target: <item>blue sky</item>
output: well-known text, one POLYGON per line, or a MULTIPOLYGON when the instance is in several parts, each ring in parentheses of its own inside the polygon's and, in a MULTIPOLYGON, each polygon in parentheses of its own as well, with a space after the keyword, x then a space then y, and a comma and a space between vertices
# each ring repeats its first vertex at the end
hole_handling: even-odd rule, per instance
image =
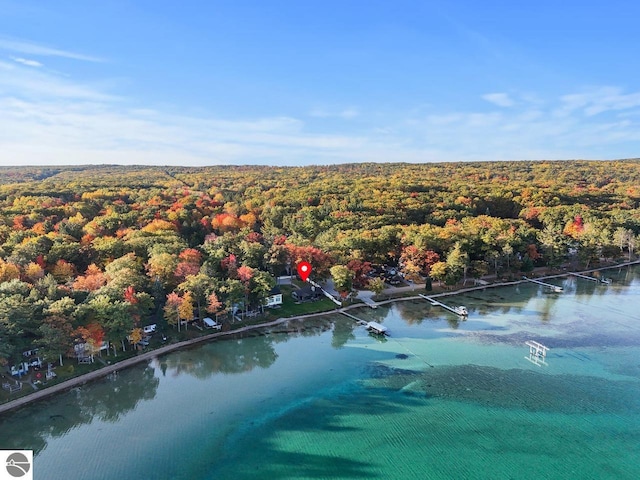
POLYGON ((632 1, 515 1, 241 0, 217 1, 111 0, 107 2, 0 0, 0 163, 4 165, 103 163, 201 165, 228 164, 302 165, 370 161, 416 162, 529 159, 614 159, 640 156, 640 35, 637 31, 640 3, 632 1))

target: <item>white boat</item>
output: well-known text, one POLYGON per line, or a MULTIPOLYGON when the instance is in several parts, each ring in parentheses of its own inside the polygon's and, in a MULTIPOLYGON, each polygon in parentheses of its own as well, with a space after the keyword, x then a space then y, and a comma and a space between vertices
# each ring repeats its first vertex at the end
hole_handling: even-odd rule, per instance
POLYGON ((468 316, 468 312, 465 306, 457 306, 459 307, 455 307, 454 309, 457 314, 461 316, 468 316))

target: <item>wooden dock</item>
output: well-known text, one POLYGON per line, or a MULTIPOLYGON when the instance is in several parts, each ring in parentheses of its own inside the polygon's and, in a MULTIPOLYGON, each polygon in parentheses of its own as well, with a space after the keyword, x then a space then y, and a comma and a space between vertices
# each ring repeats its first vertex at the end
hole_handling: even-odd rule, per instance
POLYGON ((604 277, 600 278, 585 275, 578 273, 572 272, 569 274, 579 278, 580 278, 593 281, 597 283, 599 283, 609 285, 612 283, 612 280, 604 277))
POLYGON ((339 310, 339 314, 340 313, 356 321, 360 325, 365 326, 368 331, 375 334, 380 335, 387 335, 388 331, 387 327, 377 322, 373 321, 367 322, 343 310, 339 310))
POLYGON ((339 313, 348 317, 356 321, 358 324, 367 326, 366 325, 369 323, 365 321, 360 319, 357 317, 343 310, 338 310, 338 314, 339 313))
POLYGON ((419 296, 430 302, 433 306, 439 306, 459 316, 464 317, 468 317, 468 312, 465 306, 452 307, 432 298, 422 294, 419 294, 419 296))
POLYGON ((378 307, 378 306, 372 299, 367 297, 364 297, 360 299, 368 306, 373 309, 377 309, 378 307))
POLYGON ((571 272, 570 275, 587 280, 593 281, 597 283, 600 283, 600 280, 594 277, 589 276, 578 273, 571 272))
POLYGON ((559 293, 563 292, 563 288, 562 287, 532 279, 529 278, 523 275, 523 279, 530 282, 538 284, 550 289, 555 293, 559 293))

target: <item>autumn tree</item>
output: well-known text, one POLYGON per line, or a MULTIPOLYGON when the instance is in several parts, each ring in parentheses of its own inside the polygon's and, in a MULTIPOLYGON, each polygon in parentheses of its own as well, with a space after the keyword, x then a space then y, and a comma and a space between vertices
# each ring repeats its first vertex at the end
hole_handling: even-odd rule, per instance
POLYGON ((35 262, 31 262, 25 267, 24 276, 33 283, 40 279, 44 277, 45 271, 42 266, 35 262))
POLYGON ((180 319, 185 322, 185 325, 188 325, 188 322, 193 320, 194 316, 194 301, 193 296, 190 292, 186 292, 183 296, 180 304, 178 308, 178 315, 180 319))
POLYGON ((195 275, 199 272, 201 264, 202 254, 196 249, 189 248, 182 251, 179 255, 178 263, 175 270, 175 277, 180 281, 184 281, 188 275, 195 275))
POLYGON ((431 277, 438 281, 441 286, 447 275, 448 271, 448 266, 446 262, 439 261, 441 262, 437 262, 431 266, 431 277))
POLYGON ((354 259, 347 263, 347 268, 352 272, 353 276, 353 286, 356 288, 364 288, 368 281, 368 275, 373 269, 370 262, 354 259))
POLYGON ((106 284, 107 278, 99 267, 92 263, 86 270, 84 276, 78 276, 73 283, 72 289, 92 292, 97 290, 106 284))
POLYGON ((167 299, 164 308, 164 317, 169 325, 176 325, 180 332, 180 314, 179 310, 182 303, 182 299, 179 295, 174 292, 167 295, 167 299))
POLYGON ((345 298, 352 289, 353 283, 353 272, 343 265, 334 265, 330 270, 334 285, 336 289, 343 299, 345 298))
POLYGON ((140 328, 134 328, 131 332, 129 336, 129 340, 132 345, 135 345, 142 341, 143 337, 143 330, 140 328))
POLYGON ((207 303, 206 310, 209 314, 218 316, 217 315, 223 308, 223 303, 219 299, 216 293, 213 292, 208 295, 207 299, 207 303))
POLYGON ((446 261, 448 277, 446 278, 453 284, 457 283, 464 276, 465 278, 469 260, 467 253, 462 250, 460 243, 456 243, 453 249, 448 253, 446 261))
POLYGON ((19 266, 9 262, 5 262, 0 258, 0 282, 7 282, 11 280, 20 278, 20 270, 19 266))
POLYGON ((61 366, 63 363, 63 355, 67 355, 72 348, 72 336, 73 328, 68 319, 59 315, 53 314, 47 316, 39 327, 38 332, 40 336, 39 343, 40 348, 39 353, 42 358, 51 362, 58 360, 61 366))
POLYGON ((385 284, 383 279, 378 277, 368 279, 367 288, 370 290, 377 296, 379 296, 385 288, 385 284))
POLYGON ((167 289, 175 286, 176 278, 175 276, 178 260, 175 256, 168 253, 160 253, 151 256, 146 266, 147 275, 154 281, 161 283, 163 287, 167 289))
POLYGON ((75 274, 75 270, 74 266, 65 260, 62 259, 57 261, 51 272, 55 279, 60 283, 64 283, 69 281, 73 278, 75 274))
POLYGON ((203 317, 202 312, 203 308, 206 304, 208 295, 213 289, 215 285, 213 279, 206 275, 201 273, 199 274, 187 276, 185 280, 178 286, 178 291, 183 292, 190 292, 197 307, 198 318, 202 319, 203 317))

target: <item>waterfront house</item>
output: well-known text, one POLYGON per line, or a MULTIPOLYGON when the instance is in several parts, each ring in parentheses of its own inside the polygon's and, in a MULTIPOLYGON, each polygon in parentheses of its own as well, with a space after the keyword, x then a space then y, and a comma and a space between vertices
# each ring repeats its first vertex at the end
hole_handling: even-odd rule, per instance
POLYGON ((293 291, 292 296, 296 301, 301 302, 305 302, 318 300, 322 295, 321 291, 315 287, 311 285, 306 285, 298 289, 293 291))
POLYGON ((274 308, 282 305, 283 301, 283 297, 280 288, 276 286, 272 288, 265 300, 265 306, 270 308, 274 308))

